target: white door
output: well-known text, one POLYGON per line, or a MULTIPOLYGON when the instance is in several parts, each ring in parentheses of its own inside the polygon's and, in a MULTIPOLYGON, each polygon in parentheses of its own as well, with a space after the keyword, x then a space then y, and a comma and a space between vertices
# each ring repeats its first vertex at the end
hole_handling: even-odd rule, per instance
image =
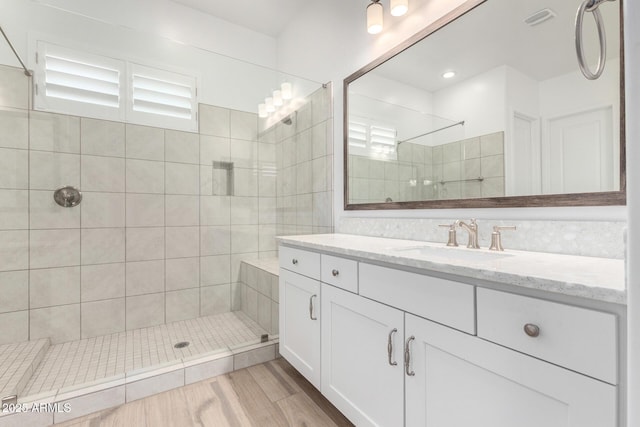
POLYGON ((323 284, 322 295, 322 393, 357 426, 399 427, 404 423, 404 388, 402 354, 402 343, 404 332, 404 323, 403 312, 345 291, 323 284))
POLYGON ((612 129, 612 107, 598 109, 550 119, 547 126, 547 134, 543 141, 543 193, 548 194, 573 193, 607 191, 614 190, 614 176, 617 170, 614 164, 614 137, 612 129))
POLYGON ((279 284, 279 332, 280 354, 319 390, 320 387, 320 282, 284 269, 280 269, 279 284))
POLYGON ((415 316, 406 314, 406 335, 415 337, 410 344, 410 356, 409 371, 416 375, 406 377, 406 426, 457 427, 615 427, 617 422, 616 387, 491 343, 476 337, 462 333, 415 316))
POLYGON ((541 191, 540 140, 540 123, 538 118, 514 111, 512 118, 512 138, 506 141, 505 152, 506 160, 506 167, 505 192, 509 196, 539 195, 541 191))

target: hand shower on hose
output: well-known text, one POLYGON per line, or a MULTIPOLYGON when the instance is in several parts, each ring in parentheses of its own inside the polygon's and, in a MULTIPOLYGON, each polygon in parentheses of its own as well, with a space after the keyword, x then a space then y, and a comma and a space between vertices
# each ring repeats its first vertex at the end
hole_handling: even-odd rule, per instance
POLYGON ((599 10, 599 6, 606 1, 616 1, 614 0, 584 0, 578 9, 575 21, 575 41, 577 57, 579 66, 582 73, 588 80, 597 80, 603 73, 606 61, 606 36, 604 24, 602 16, 599 10), (586 12, 592 12, 596 23, 600 48, 596 70, 593 73, 586 62, 583 45, 583 31, 582 31, 584 16, 586 12))

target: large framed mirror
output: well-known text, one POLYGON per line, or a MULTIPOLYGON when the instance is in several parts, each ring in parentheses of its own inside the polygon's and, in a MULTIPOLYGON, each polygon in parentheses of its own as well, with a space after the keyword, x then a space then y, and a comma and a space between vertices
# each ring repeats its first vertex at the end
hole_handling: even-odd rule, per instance
MULTIPOLYGON (((576 58, 575 17, 582 0, 532 2, 528 0, 470 0, 399 46, 344 80, 344 108, 345 210, 390 209, 622 205, 626 204, 624 120, 624 66, 620 1, 602 3, 600 7, 606 35, 606 66, 600 78, 588 81, 580 72, 576 58)), ((585 17, 582 32, 587 63, 593 69, 599 55, 598 30, 588 11, 585 17)))

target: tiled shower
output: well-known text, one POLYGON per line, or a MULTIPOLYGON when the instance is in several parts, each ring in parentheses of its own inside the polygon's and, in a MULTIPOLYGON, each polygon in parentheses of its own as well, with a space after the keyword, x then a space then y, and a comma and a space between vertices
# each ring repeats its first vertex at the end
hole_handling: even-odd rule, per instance
POLYGON ((48 338, 52 344, 101 340, 131 331, 151 331, 160 325, 237 311, 255 339, 261 331, 275 334, 273 314, 277 315, 277 297, 268 292, 269 324, 257 325, 260 307, 256 298, 254 312, 247 312, 247 289, 240 276, 242 261, 277 257, 276 234, 332 232, 332 161, 330 87, 318 88, 289 119, 267 129, 256 114, 201 103, 199 107, 199 133, 195 133, 31 110, 29 81, 17 68, 0 66, 0 280, 0 345, 48 338), (53 190, 68 185, 80 188, 84 199, 76 208, 62 208, 53 202, 53 190))

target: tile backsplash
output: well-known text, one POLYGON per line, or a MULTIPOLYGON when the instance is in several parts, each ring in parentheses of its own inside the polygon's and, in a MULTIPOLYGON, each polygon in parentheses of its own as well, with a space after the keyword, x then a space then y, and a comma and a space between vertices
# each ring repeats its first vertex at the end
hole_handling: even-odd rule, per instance
MULTIPOLYGON (((276 256, 276 139, 258 135, 258 115, 204 104, 199 105, 200 133, 192 133, 29 110, 29 84, 18 68, 0 67, 1 82, 16 82, 16 86, 0 88, 0 264, 0 343, 49 337, 56 343, 241 309, 239 280, 240 262, 244 259, 276 256), (76 208, 62 208, 53 202, 53 189, 72 184, 83 192, 83 202, 76 208), (218 196, 213 166, 217 162, 233 163, 233 193, 218 196)), ((317 122, 326 125, 327 116, 317 122)))
MULTIPOLYGON (((505 249, 599 257, 622 259, 626 256, 623 240, 626 221, 561 221, 539 220, 500 220, 480 219, 479 224, 479 242, 481 247, 485 248, 489 247, 493 225, 517 225, 517 231, 503 231, 502 240, 505 249)), ((398 218, 343 217, 337 222, 336 232, 350 234, 412 240, 446 243, 448 229, 438 225, 452 223, 454 219, 398 218)), ((467 245, 466 232, 458 230, 458 243, 462 246, 467 245)))

